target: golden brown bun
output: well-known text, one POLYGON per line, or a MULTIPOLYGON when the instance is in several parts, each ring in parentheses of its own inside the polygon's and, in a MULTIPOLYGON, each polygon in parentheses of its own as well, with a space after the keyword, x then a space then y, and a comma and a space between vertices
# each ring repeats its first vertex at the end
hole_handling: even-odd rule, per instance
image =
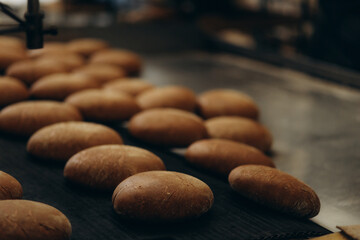
POLYGON ((74 182, 78 183, 99 189, 110 190, 114 190, 120 182, 128 177, 141 172, 156 170, 165 170, 165 166, 161 159, 154 154, 144 149, 136 147, 120 145, 104 145, 86 149, 72 156, 65 166, 64 173, 64 177, 74 182))
POLYGON ((21 199, 22 197, 23 192, 21 184, 13 177, 10 175, 2 171, 0 171, 0 200, 13 199, 21 199))
POLYGON ((83 55, 84 57, 88 57, 93 54, 101 50, 103 50, 109 47, 107 43, 104 41, 97 39, 87 38, 83 38, 81 39, 76 39, 69 42, 67 46, 67 49, 72 52, 83 55))
POLYGON ((197 103, 198 101, 198 107, 200 114, 206 119, 215 117, 220 116, 240 116, 253 119, 258 119, 259 111, 257 106, 255 102, 247 95, 241 92, 233 90, 225 89, 217 89, 205 92, 198 96, 197 103))
POLYGON ((85 119, 90 120, 103 122, 114 121, 128 120, 132 116, 140 111, 140 109, 136 102, 134 98, 129 95, 125 93, 105 92, 107 91, 90 89, 91 90, 84 90, 73 94, 68 97, 65 102, 77 108, 81 112, 85 119))
POLYGON ((61 52, 57 53, 51 53, 43 54, 39 59, 46 61, 50 60, 51 61, 58 61, 62 63, 66 66, 67 71, 72 71, 85 65, 85 61, 83 57, 81 55, 74 53, 64 52, 61 52))
POLYGON ((123 142, 121 137, 117 132, 110 128, 100 124, 81 122, 65 122, 51 125, 43 128, 34 133, 29 140, 27 146, 27 151, 34 156, 40 159, 66 162, 73 155, 87 148, 100 145, 113 144, 122 144, 123 142))
POLYGON ((118 79, 108 83, 104 85, 104 90, 108 91, 119 92, 124 92, 131 95, 135 97, 142 93, 146 91, 154 88, 154 85, 138 78, 121 78, 123 79, 118 79))
POLYGON ((73 54, 67 48, 67 44, 62 42, 46 42, 45 44, 44 42, 44 47, 40 49, 33 50, 29 50, 28 52, 28 56, 31 58, 35 58, 40 57, 46 54, 73 54))
POLYGON ((226 116, 222 117, 217 117, 204 121, 210 138, 216 138, 232 140, 256 147, 262 151, 267 151, 271 148, 272 142, 272 137, 270 132, 263 126, 257 122, 250 119, 239 117, 229 117, 226 116))
POLYGON ((203 120, 193 114, 182 110, 174 109, 164 108, 162 109, 152 109, 141 112, 132 117, 129 123, 128 128, 131 134, 136 138, 154 145, 158 145, 166 147, 185 147, 198 140, 205 138, 207 135, 203 120))
POLYGON ((108 50, 100 51, 91 56, 90 61, 91 63, 112 64, 122 68, 126 71, 128 75, 130 75, 137 74, 141 72, 142 64, 141 58, 136 54, 132 52, 125 50, 110 49, 108 50))
POLYGON ((139 95, 138 95, 136 99, 141 109, 145 110, 153 108, 174 108, 192 112, 195 110, 196 104, 196 97, 193 91, 185 87, 177 86, 168 86, 166 87, 158 88, 149 90, 139 95))
POLYGON ((297 217, 311 218, 317 215, 320 210, 320 202, 318 197, 314 191, 307 185, 290 175, 279 170, 265 166, 255 165, 243 165, 245 166, 240 166, 231 171, 229 178, 229 182, 232 188, 243 196, 266 206, 297 217))
POLYGON ((16 42, 14 45, 10 42, 5 42, 1 43, 1 38, 0 40, 0 70, 4 70, 5 69, 9 66, 18 61, 19 61, 23 60, 27 58, 26 52, 23 47, 16 46, 16 42))
POLYGON ((99 84, 91 78, 87 76, 79 74, 58 73, 50 75, 41 78, 32 85, 30 89, 30 93, 32 97, 40 99, 65 100, 65 98, 73 93, 83 90, 91 88, 100 88, 99 84))
POLYGON ((196 178, 186 174, 176 172, 162 171, 150 171, 137 174, 130 177, 121 182, 115 190, 112 198, 114 209, 118 214, 135 219, 154 221, 169 221, 195 217, 199 217, 210 209, 213 203, 214 199, 213 193, 207 184, 196 178))
POLYGON ((72 229, 70 222, 64 214, 55 208, 51 206, 38 202, 23 200, 5 200, 0 202, 0 226, 1 240, 66 240, 70 240, 72 229))
POLYGON ((266 156, 259 150, 255 148, 248 145, 223 139, 207 139, 198 141, 189 146, 186 152, 186 158, 188 161, 205 169, 228 176, 231 170, 238 166, 250 164, 255 165, 263 165, 271 167, 275 167, 275 166, 271 159, 266 156))
POLYGON ((30 85, 39 79, 45 76, 56 73, 62 73, 67 72, 67 68, 66 68, 65 64, 57 60, 49 60, 39 58, 41 59, 29 60, 25 60, 17 62, 11 65, 6 71, 6 75, 11 76, 17 78, 27 84, 30 85))
POLYGON ((81 121, 82 117, 79 111, 74 107, 70 105, 62 103, 51 101, 27 101, 13 104, 6 107, 0 112, 0 130, 8 133, 26 136, 28 136, 32 134, 39 129, 45 126, 55 123, 59 122, 72 121, 81 121))
POLYGON ((18 38, 14 37, 4 36, 0 36, 0 49, 10 49, 8 48, 19 50, 25 51, 25 45, 24 41, 18 38))
POLYGON ((101 85, 115 80, 120 78, 120 79, 125 77, 126 75, 126 71, 114 65, 106 64, 90 64, 75 70, 74 73, 78 73, 87 75, 91 77, 95 80, 101 85))
POLYGON ((0 77, 0 107, 1 107, 17 102, 27 99, 29 95, 28 90, 24 84, 20 81, 14 78, 10 77, 0 77))

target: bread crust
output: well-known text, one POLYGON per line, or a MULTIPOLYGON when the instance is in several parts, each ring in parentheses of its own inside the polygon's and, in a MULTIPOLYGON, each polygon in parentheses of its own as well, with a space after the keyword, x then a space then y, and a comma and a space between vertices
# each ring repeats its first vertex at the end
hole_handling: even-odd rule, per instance
POLYGON ((136 147, 121 145, 103 145, 86 149, 72 156, 67 163, 64 169, 64 177, 74 182, 95 188, 105 190, 114 190, 121 181, 137 173, 155 170, 165 170, 165 165, 159 157, 147 150, 136 147))
POLYGON ((146 91, 154 88, 154 85, 144 80, 137 78, 123 78, 121 79, 115 80, 104 85, 104 90, 108 91, 119 92, 124 92, 131 95, 135 97, 142 93, 146 91))
POLYGON ((264 126, 257 122, 253 120, 247 118, 232 116, 220 116, 222 117, 217 117, 206 120, 205 124, 210 138, 215 138, 226 139, 235 141, 243 143, 256 147, 262 151, 266 151, 270 150, 272 143, 272 135, 264 126))
POLYGON ((123 69, 117 66, 109 64, 99 64, 95 63, 93 64, 89 64, 75 70, 74 73, 84 74, 92 78, 96 81, 101 85, 114 81, 117 79, 123 79, 126 75, 126 71, 123 69))
POLYGON ((123 141, 121 137, 117 132, 110 128, 100 124, 81 122, 65 122, 61 123, 57 123, 43 128, 34 133, 29 140, 27 144, 27 151, 32 155, 39 159, 63 162, 68 161, 71 156, 87 148, 100 145, 113 144, 123 144, 123 141))
POLYGON ((130 51, 121 49, 110 49, 106 50, 100 51, 92 55, 90 59, 90 63, 112 64, 117 66, 123 69, 127 72, 127 75, 135 75, 140 73, 142 68, 142 61, 140 57, 136 54, 130 51))
POLYGON ((168 87, 157 88, 146 91, 139 95, 138 95, 136 99, 141 109, 145 110, 155 108, 174 108, 192 112, 195 110, 196 104, 196 96, 194 92, 190 89, 185 87, 179 86, 166 86, 168 87))
POLYGON ((152 109, 141 112, 133 116, 129 121, 128 128, 132 136, 151 144, 167 147, 185 147, 196 141, 207 137, 207 132, 202 119, 191 113, 182 110, 165 108, 152 109))
POLYGON ((265 166, 255 165, 245 165, 235 168, 229 175, 229 182, 232 188, 243 196, 269 207, 278 210, 287 214, 302 218, 311 218, 317 215, 320 210, 320 200, 314 191, 309 186, 292 176, 279 170, 265 166))
POLYGON ((217 89, 205 92, 198 96, 197 101, 198 108, 200 115, 207 119, 219 116, 239 116, 254 119, 258 119, 259 115, 259 111, 258 107, 252 98, 244 93, 237 91, 229 89, 217 89))
POLYGON ((66 65, 60 61, 53 59, 44 59, 40 58, 34 60, 30 59, 19 61, 9 66, 9 67, 6 71, 6 75, 16 78, 24 82, 25 84, 30 85, 37 81, 39 79, 45 76, 56 73, 64 73, 68 71, 66 65))
POLYGON ((1 107, 14 103, 27 99, 29 97, 29 93, 27 88, 26 87, 22 82, 17 79, 10 77, 0 77, 0 107, 1 107))
POLYGON ((127 120, 140 111, 140 109, 134 98, 126 93, 122 93, 108 92, 101 90, 93 90, 84 90, 73 94, 66 98, 65 102, 77 108, 81 112, 85 119, 102 122, 119 121, 127 120))
POLYGON ((212 191, 207 184, 196 178, 186 174, 176 172, 162 171, 150 171, 137 174, 130 177, 121 182, 115 190, 112 198, 115 211, 120 215, 139 220, 156 221, 173 221, 188 218, 199 217, 210 209, 213 204, 214 198, 212 191))
POLYGON ((0 202, 0 224, 1 240, 50 240, 69 240, 72 232, 72 228, 70 223, 66 216, 54 207, 38 202, 23 200, 4 200, 0 202))
POLYGON ((13 199, 21 199, 23 194, 22 186, 21 185, 15 178, 8 174, 2 171, 0 171, 0 200, 13 199))
POLYGON ((25 101, 10 105, 4 108, 0 113, 0 130, 4 132, 17 135, 28 136, 32 134, 36 131, 45 126, 59 122, 72 121, 81 121, 82 117, 79 111, 74 107, 70 105, 58 102, 52 101, 25 101))
POLYGON ((237 167, 237 166, 250 164, 255 165, 263 165, 271 167, 275 167, 273 161, 259 150, 251 146, 244 144, 228 140, 222 139, 203 139, 205 140, 200 140, 190 145, 187 149, 185 156, 188 161, 200 167, 211 171, 217 173, 228 176, 231 170, 237 167))
POLYGON ((59 74, 54 74, 46 76, 41 78, 32 85, 30 89, 30 93, 32 97, 40 99, 63 100, 70 95, 76 92, 87 89, 95 88, 99 88, 101 86, 91 78, 87 76, 78 74, 58 73, 59 74))
POLYGON ((97 52, 108 48, 110 46, 104 41, 99 39, 89 38, 79 38, 81 39, 76 39, 69 42, 66 47, 70 51, 79 54, 83 55, 84 57, 88 57, 97 52))

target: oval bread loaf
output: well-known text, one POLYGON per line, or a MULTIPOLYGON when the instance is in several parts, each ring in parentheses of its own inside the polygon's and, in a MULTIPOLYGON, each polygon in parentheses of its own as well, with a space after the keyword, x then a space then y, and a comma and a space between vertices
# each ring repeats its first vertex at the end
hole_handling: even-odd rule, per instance
POLYGON ((19 61, 24 61, 22 60, 26 59, 26 55, 25 51, 13 49, 9 48, 11 49, 4 49, 1 51, 0 52, 0 69, 3 70, 14 64, 19 61))
POLYGON ((58 73, 62 73, 67 72, 67 68, 65 64, 57 60, 51 59, 43 59, 39 58, 34 60, 25 60, 16 62, 9 67, 6 72, 6 75, 17 78, 22 81, 28 85, 32 84, 40 78, 51 74, 58 73))
POLYGON ((120 215, 139 220, 158 221, 167 221, 178 220, 186 218, 197 217, 208 211, 212 206, 214 199, 213 193, 207 184, 196 178, 186 174, 176 172, 162 171, 150 171, 137 174, 130 177, 121 182, 115 190, 112 198, 115 211, 120 215))
POLYGON ((121 79, 115 80, 112 82, 108 83, 104 85, 104 90, 109 91, 120 92, 124 92, 131 95, 135 97, 136 96, 146 91, 154 88, 154 85, 138 78, 125 78, 121 79))
POLYGON ((30 93, 34 98, 45 99, 60 100, 64 100, 65 98, 73 93, 83 90, 91 88, 98 88, 101 86, 91 78, 87 76, 78 74, 58 73, 59 74, 54 74, 46 76, 41 78, 32 85, 30 89, 30 93))
POLYGON ((71 71, 78 68, 83 66, 85 63, 85 62, 84 58, 80 55, 75 53, 63 52, 55 52, 57 53, 52 53, 44 54, 41 56, 41 60, 45 61, 47 60, 54 61, 59 61, 65 65, 67 69, 67 71, 71 71))
POLYGON ((2 50, 7 49, 13 49, 18 50, 25 51, 25 44, 21 39, 14 37, 4 36, 0 36, 0 47, 2 50))
POLYGON ((235 117, 226 116, 222 117, 217 117, 204 121, 210 138, 216 138, 232 140, 256 147, 262 151, 267 151, 271 148, 272 142, 272 138, 271 134, 264 126, 253 120, 245 118, 239 117, 235 117))
POLYGON ((72 121, 81 121, 82 117, 79 111, 74 107, 70 105, 53 101, 27 101, 13 104, 6 107, 0 112, 0 130, 8 133, 13 134, 19 135, 28 136, 32 134, 36 131, 45 126, 55 123, 59 122, 72 121))
POLYGON ((86 149, 72 156, 66 164, 64 171, 65 178, 77 183, 99 189, 108 190, 114 190, 121 181, 137 173, 154 170, 165 170, 165 166, 161 159, 154 154, 144 149, 136 147, 120 145, 103 145, 86 149))
POLYGON ((106 42, 99 39, 89 38, 79 38, 81 39, 76 39, 69 42, 67 46, 67 49, 72 52, 83 55, 84 57, 88 57, 97 52, 101 50, 103 50, 109 47, 107 43, 106 42))
POLYGON ((198 166, 211 171, 228 176, 231 170, 238 166, 243 165, 249 164, 258 165, 263 165, 271 167, 275 167, 275 166, 271 159, 265 155, 259 150, 251 146, 244 144, 228 140, 222 139, 204 139, 196 142, 190 145, 187 150, 185 155, 187 160, 192 163, 198 166))
POLYGON ((0 77, 0 107, 1 107, 17 102, 27 99, 29 95, 28 91, 25 85, 20 81, 14 78, 10 77, 0 77))
POLYGON ((140 109, 135 100, 129 94, 123 93, 108 92, 101 90, 85 90, 78 92, 71 95, 65 100, 65 102, 79 109, 85 119, 96 121, 104 122, 115 121, 127 120, 135 114, 140 111, 140 109))
POLYGON ((154 145, 158 145, 166 147, 183 147, 188 145, 207 136, 206 129, 202 120, 194 114, 182 110, 166 108, 161 109, 152 109, 141 112, 132 117, 129 123, 128 128, 132 136, 133 136, 141 140, 154 145))
POLYGON ((140 107, 140 108, 144 110, 154 108, 174 108, 192 112, 195 110, 196 104, 196 98, 195 93, 191 90, 187 88, 179 86, 168 86, 165 87, 148 90, 137 96, 136 100, 140 107))
POLYGON ((109 82, 113 81, 116 79, 121 79, 125 77, 126 75, 126 71, 114 65, 108 64, 89 64, 85 66, 75 70, 74 73, 79 74, 84 74, 89 76, 95 80, 98 84, 102 85, 109 82))
POLYGON ((10 175, 2 171, 0 171, 0 200, 13 199, 18 199, 22 198, 23 192, 21 184, 13 177, 10 175))
POLYGON ((110 128, 100 124, 81 122, 66 122, 64 123, 58 123, 43 128, 34 133, 29 140, 27 144, 27 151, 34 156, 40 159, 65 162, 69 160, 69 158, 78 152, 87 148, 100 145, 113 144, 122 144, 123 142, 121 137, 117 132, 110 128))
POLYGON ((141 58, 136 54, 132 52, 126 50, 114 49, 110 49, 106 50, 100 51, 92 55, 90 59, 90 63, 105 64, 112 64, 117 66, 123 69, 127 72, 127 75, 132 75, 137 74, 141 72, 142 64, 141 58))
POLYGON ((5 200, 0 202, 0 226, 1 240, 65 240, 69 240, 72 232, 72 228, 70 223, 66 216, 54 207, 38 202, 23 200, 5 200))
POLYGON ((308 186, 292 176, 279 170, 265 166, 255 165, 243 165, 245 166, 240 166, 231 171, 229 178, 229 182, 232 188, 243 196, 266 206, 297 217, 311 218, 317 215, 320 210, 320 202, 318 197, 314 191, 308 186))
POLYGON ((206 119, 215 117, 220 116, 240 116, 249 118, 253 119, 257 119, 259 115, 259 111, 257 106, 253 99, 247 95, 241 92, 233 90, 227 89, 218 89, 205 92, 198 96, 197 100, 198 104, 198 108, 201 116, 202 116, 206 119))

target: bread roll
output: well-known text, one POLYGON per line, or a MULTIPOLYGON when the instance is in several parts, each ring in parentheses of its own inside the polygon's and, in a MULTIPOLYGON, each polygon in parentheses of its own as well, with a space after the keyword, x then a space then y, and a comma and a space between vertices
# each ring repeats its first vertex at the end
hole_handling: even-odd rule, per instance
POLYGON ((26 59, 27 57, 24 44, 18 39, 16 38, 0 36, 0 70, 4 70, 5 69, 12 64, 18 61, 26 59))
POLYGON ((73 94, 68 97, 65 102, 79 109, 85 119, 95 121, 103 122, 118 121, 127 120, 135 114, 140 111, 139 107, 134 99, 130 95, 123 93, 108 92, 101 90, 85 90, 73 94))
POLYGON ((217 117, 204 121, 210 138, 216 138, 232 140, 256 147, 262 151, 267 151, 271 148, 272 142, 272 137, 270 132, 262 125, 250 119, 239 117, 229 117, 226 116, 222 117, 217 117))
POLYGON ((165 108, 163 109, 152 109, 141 112, 132 117, 129 123, 128 128, 132 136, 151 144, 166 147, 184 147, 196 141, 206 137, 207 135, 206 129, 202 120, 194 114, 182 110, 165 108))
POLYGON ((34 156, 40 159, 64 162, 68 161, 70 157, 82 150, 95 146, 110 144, 122 144, 123 142, 121 137, 117 132, 110 128, 100 124, 81 122, 68 122, 64 123, 58 123, 43 128, 34 133, 29 140, 27 144, 27 151, 34 156))
POLYGON ((1 107, 17 102, 27 99, 29 95, 28 91, 25 85, 20 81, 14 78, 10 77, 0 77, 0 107, 1 107))
POLYGON ((108 50, 100 51, 91 56, 90 61, 91 63, 112 64, 117 66, 125 70, 129 76, 130 75, 138 74, 141 72, 142 64, 141 58, 136 54, 132 52, 126 50, 114 49, 110 49, 108 50))
POLYGON ((60 73, 49 75, 41 78, 32 85, 30 89, 30 93, 32 97, 40 99, 65 100, 65 98, 73 93, 83 90, 93 88, 100 88, 99 84, 91 78, 85 75, 78 74, 60 73))
POLYGON ((104 89, 107 91, 120 92, 124 92, 131 95, 135 97, 142 93, 146 91, 154 88, 154 85, 138 78, 123 78, 121 79, 115 80, 104 85, 104 89))
POLYGON ((72 71, 85 65, 85 61, 83 57, 81 55, 73 53, 65 52, 60 52, 58 53, 50 53, 44 54, 41 56, 41 60, 46 61, 48 60, 53 61, 58 61, 62 63, 66 66, 67 71, 72 71))
POLYGON ((1 240, 70 240, 72 229, 70 222, 64 214, 55 208, 51 206, 38 202, 23 200, 5 200, 0 202, 0 226, 1 240))
POLYGON ((158 88, 147 91, 139 95, 136 99, 141 109, 146 110, 144 109, 159 108, 174 108, 192 112, 195 110, 196 104, 196 97, 193 91, 187 88, 179 86, 168 86, 166 87, 158 88))
POLYGON ((75 70, 74 73, 78 73, 87 75, 91 77, 95 80, 101 85, 115 80, 116 79, 120 79, 125 77, 126 75, 126 71, 114 65, 106 64, 90 64, 75 70))
POLYGON ((65 178, 77 183, 104 190, 114 190, 120 182, 128 177, 140 172, 155 170, 165 170, 165 166, 161 159, 154 154, 144 149, 136 147, 120 145, 103 145, 86 149, 72 156, 65 166, 64 173, 65 178))
POLYGON ((67 72, 67 68, 65 64, 57 60, 51 59, 53 60, 43 59, 42 58, 34 60, 25 60, 17 62, 11 65, 6 71, 6 75, 11 76, 17 78, 30 86, 32 84, 40 78, 51 74, 58 73, 62 73, 67 72))
POLYGON ((151 221, 172 221, 186 218, 199 217, 210 209, 213 203, 214 199, 213 193, 207 184, 196 178, 186 174, 176 172, 162 171, 151 171, 137 174, 126 179, 118 185, 113 194, 112 200, 115 211, 120 215, 135 219, 151 221))
POLYGON ((84 57, 88 57, 93 54, 101 50, 103 50, 109 47, 108 44, 104 41, 97 39, 87 38, 83 38, 81 39, 75 39, 69 42, 67 46, 67 49, 72 52, 83 55, 84 57))
POLYGON ((258 119, 259 113, 258 107, 254 101, 247 95, 241 92, 233 90, 225 89, 217 89, 202 93, 197 99, 200 115, 206 119, 215 117, 220 116, 239 116, 254 119, 258 119))
POLYGON ((269 158, 256 148, 244 144, 223 139, 207 139, 198 141, 189 146, 186 152, 186 159, 190 162, 203 168, 211 171, 217 173, 228 176, 231 170, 238 166, 243 165, 251 164, 256 165, 263 165, 271 167, 276 167, 270 158, 269 158))
POLYGON ((22 188, 21 184, 13 177, 10 175, 2 171, 0 171, 0 202, 1 200, 12 199, 18 199, 22 198, 23 191, 22 188))
POLYGON ((245 166, 240 166, 231 171, 229 178, 229 182, 232 188, 243 196, 266 206, 297 217, 311 218, 317 215, 320 209, 320 202, 318 197, 314 191, 308 186, 292 176, 279 170, 265 166, 255 165, 243 165, 245 166))
POLYGON ((82 117, 79 111, 74 107, 70 105, 62 103, 51 101, 29 101, 25 102, 22 102, 10 105, 3 109, 0 113, 0 130, 9 133, 19 135, 28 136, 32 134, 39 129, 45 126, 55 123, 59 122, 72 121, 81 121, 82 117))
POLYGON ((0 49, 9 49, 9 48, 17 50, 25 51, 25 45, 24 41, 16 37, 2 36, 0 36, 0 49))

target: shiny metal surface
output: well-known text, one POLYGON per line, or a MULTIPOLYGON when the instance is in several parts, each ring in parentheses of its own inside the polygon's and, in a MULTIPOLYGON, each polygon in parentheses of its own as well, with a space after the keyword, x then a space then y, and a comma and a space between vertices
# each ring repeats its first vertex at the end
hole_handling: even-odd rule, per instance
POLYGON ((189 54, 152 55, 146 56, 146 69, 143 76, 158 85, 167 85, 174 84, 187 86, 199 93, 214 88, 230 88, 244 91, 253 97, 261 108, 261 122, 270 129, 274 137, 273 158, 278 168, 300 179, 312 187, 319 195, 322 205, 321 213, 313 220, 331 230, 336 231, 335 225, 360 224, 360 218, 360 118, 360 91, 320 80, 301 73, 234 56, 202 53, 187 53, 189 54))

